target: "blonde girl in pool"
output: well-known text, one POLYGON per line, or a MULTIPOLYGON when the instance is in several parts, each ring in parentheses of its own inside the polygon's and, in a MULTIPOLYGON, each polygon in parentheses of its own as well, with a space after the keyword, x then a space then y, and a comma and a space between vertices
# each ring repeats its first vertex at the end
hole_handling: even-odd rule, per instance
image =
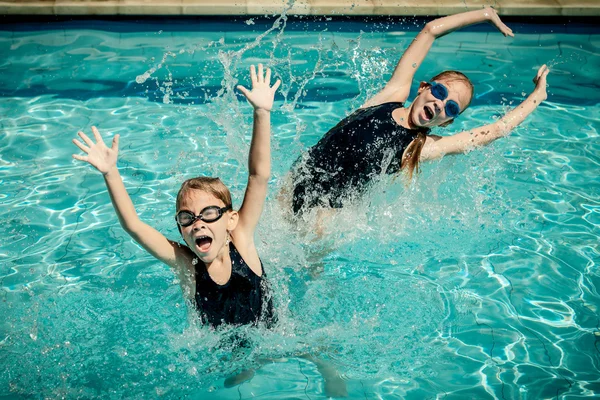
POLYGON ((251 67, 252 90, 237 86, 254 108, 254 125, 248 161, 249 178, 241 208, 236 212, 232 207, 231 196, 226 186, 217 178, 200 177, 187 180, 182 185, 176 200, 176 222, 186 245, 168 239, 155 229, 140 220, 123 183, 117 167, 119 135, 114 136, 111 148, 105 145, 98 130, 92 126, 95 142, 82 132, 78 133, 83 143, 74 138, 73 143, 86 154, 82 155, 73 154, 73 158, 90 164, 102 173, 113 205, 121 225, 131 237, 152 255, 172 268, 179 277, 184 296, 197 310, 203 322, 214 327, 224 323, 231 324, 255 324, 261 322, 269 324, 273 321, 273 308, 263 267, 255 247, 254 232, 262 212, 267 192, 267 185, 270 175, 270 115, 276 91, 280 84, 279 79, 271 88, 270 83, 270 68, 263 74, 263 66, 259 63, 257 75, 255 67, 251 67))
POLYGON ((371 182, 383 173, 392 174, 405 171, 409 178, 418 170, 420 162, 434 160, 450 154, 465 153, 509 134, 511 130, 522 122, 546 97, 546 78, 548 71, 545 65, 539 69, 534 79, 535 89, 522 103, 494 123, 445 137, 430 134, 430 129, 439 126, 447 126, 467 108, 473 96, 473 86, 465 75, 456 71, 445 71, 433 77, 429 82, 420 82, 417 96, 409 106, 405 107, 415 73, 429 51, 435 39, 466 26, 488 21, 506 36, 513 36, 512 30, 502 22, 494 9, 486 7, 481 10, 472 11, 436 19, 426 24, 402 56, 385 87, 356 111, 332 128, 325 136, 295 163, 288 184, 283 191, 291 201, 292 210, 297 217, 312 209, 317 209, 318 234, 321 229, 321 215, 329 214, 331 209, 340 208, 351 199, 364 193, 371 182))

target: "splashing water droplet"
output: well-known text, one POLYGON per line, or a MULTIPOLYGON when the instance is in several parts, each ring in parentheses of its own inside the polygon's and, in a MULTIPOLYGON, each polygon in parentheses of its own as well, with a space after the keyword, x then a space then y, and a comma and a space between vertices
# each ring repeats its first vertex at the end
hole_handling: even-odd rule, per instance
POLYGON ((139 84, 143 84, 150 76, 151 75, 147 72, 145 72, 145 73, 136 77, 136 82, 139 84))

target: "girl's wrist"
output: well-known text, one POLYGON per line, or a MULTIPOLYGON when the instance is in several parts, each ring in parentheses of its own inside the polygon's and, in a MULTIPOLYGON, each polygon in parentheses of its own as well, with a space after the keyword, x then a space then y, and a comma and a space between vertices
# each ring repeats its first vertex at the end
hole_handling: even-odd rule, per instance
POLYGON ((487 7, 484 7, 481 11, 483 19, 483 21, 492 21, 493 17, 493 12, 494 12, 491 8, 487 7))
POLYGON ((538 104, 547 99, 547 94, 545 89, 540 87, 536 87, 530 96, 534 103, 538 104))
POLYGON ((112 166, 107 172, 103 173, 104 177, 106 178, 110 178, 116 175, 118 175, 118 170, 116 165, 112 166))
POLYGON ((255 108, 254 110, 254 114, 260 116, 269 116, 271 111, 263 108, 255 108))

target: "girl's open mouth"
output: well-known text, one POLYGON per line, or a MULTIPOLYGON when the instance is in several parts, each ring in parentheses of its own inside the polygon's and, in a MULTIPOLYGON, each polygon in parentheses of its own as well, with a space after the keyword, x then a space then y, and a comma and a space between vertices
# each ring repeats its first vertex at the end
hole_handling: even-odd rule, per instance
POLYGON ((424 111, 426 119, 426 120, 430 120, 434 117, 434 113, 432 109, 428 106, 424 106, 424 111))
POLYGON ((204 253, 208 252, 211 246, 213 239, 207 236, 200 236, 195 239, 195 243, 199 250, 204 253))

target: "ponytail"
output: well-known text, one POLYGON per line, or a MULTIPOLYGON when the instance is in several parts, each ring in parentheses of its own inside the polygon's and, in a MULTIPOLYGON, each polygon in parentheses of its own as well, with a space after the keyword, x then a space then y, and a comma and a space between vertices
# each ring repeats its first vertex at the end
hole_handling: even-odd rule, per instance
POLYGON ((419 163, 420 156, 427 137, 427 135, 422 131, 420 131, 413 141, 409 144, 403 155, 401 165, 401 170, 403 170, 407 173, 409 181, 411 180, 415 171, 417 174, 420 172, 419 163))

